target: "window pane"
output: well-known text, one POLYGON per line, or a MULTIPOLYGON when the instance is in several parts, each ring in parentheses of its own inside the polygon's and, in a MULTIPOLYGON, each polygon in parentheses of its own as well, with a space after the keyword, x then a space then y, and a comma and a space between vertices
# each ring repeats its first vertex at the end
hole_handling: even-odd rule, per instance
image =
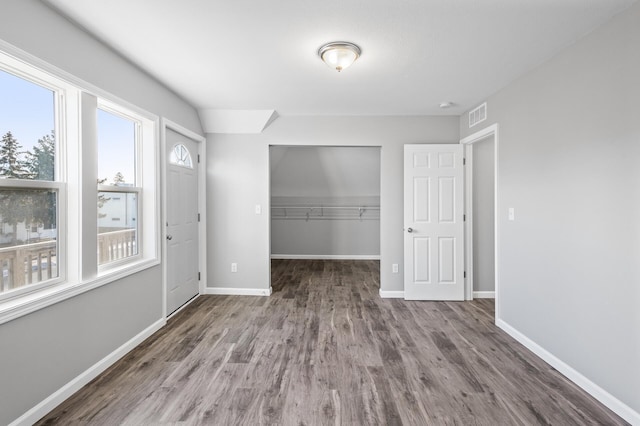
POLYGON ((0 189, 0 293, 38 283, 54 278, 59 276, 57 258, 58 249, 57 238, 57 191, 53 190, 11 189, 0 189))
POLYGON ((100 191, 98 195, 98 265, 132 256, 138 254, 138 193, 129 193, 100 191))
POLYGON ((182 144, 176 144, 172 150, 169 157, 169 162, 172 164, 189 168, 193 168, 190 151, 182 144))
POLYGON ((55 179, 54 173, 55 145, 54 125, 55 121, 55 99, 53 91, 3 71, 0 72, 0 178, 33 179, 51 181, 55 179))
POLYGON ((98 108, 97 122, 98 154, 98 180, 101 184, 124 186, 135 186, 136 140, 135 122, 121 117, 98 108))

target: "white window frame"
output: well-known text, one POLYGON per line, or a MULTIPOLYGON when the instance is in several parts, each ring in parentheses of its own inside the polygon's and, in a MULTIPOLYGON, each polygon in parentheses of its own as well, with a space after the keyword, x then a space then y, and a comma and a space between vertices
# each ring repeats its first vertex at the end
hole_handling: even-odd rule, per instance
POLYGON ((53 105, 55 141, 54 181, 48 181, 24 179, 0 179, 0 189, 51 189, 57 191, 56 232, 56 240, 57 248, 56 259, 58 271, 58 277, 37 283, 28 285, 0 294, 0 302, 14 299, 65 282, 67 278, 67 250, 67 214, 66 216, 67 194, 64 152, 66 130, 64 121, 65 113, 65 96, 71 88, 67 83, 48 74, 21 61, 17 58, 0 51, 0 70, 31 83, 52 91, 54 96, 54 105, 53 105))
MULTIPOLYGON (((58 191, 58 278, 26 287, 24 292, 10 292, 8 298, 0 297, 0 324, 4 323, 127 276, 160 264, 160 243, 159 140, 159 117, 121 99, 1 40, 0 41, 0 68, 19 77, 51 89, 56 92, 56 182, 12 180, 0 183, 0 187, 25 187, 53 188, 58 191), (140 178, 135 184, 141 189, 139 205, 139 254, 125 263, 110 262, 108 268, 97 268, 97 195, 95 165, 84 160, 97 151, 97 138, 95 123, 98 102, 139 120, 141 136, 139 147, 140 168, 136 172, 140 178), (93 127, 89 119, 93 113, 93 127)), ((126 192, 131 192, 131 188, 121 187, 126 192)), ((109 191, 115 190, 113 186, 108 186, 109 191)))
POLYGON ((134 186, 130 187, 105 184, 97 184, 97 192, 102 192, 135 193, 137 205, 136 242, 137 253, 131 256, 98 265, 98 276, 108 273, 110 270, 119 269, 128 264, 139 262, 144 256, 144 224, 148 218, 144 218, 143 203, 144 198, 143 183, 144 185, 142 171, 145 167, 143 150, 145 143, 145 136, 143 131, 145 118, 104 99, 98 99, 97 108, 110 114, 117 116, 134 123, 134 154, 135 158, 134 171, 134 186))

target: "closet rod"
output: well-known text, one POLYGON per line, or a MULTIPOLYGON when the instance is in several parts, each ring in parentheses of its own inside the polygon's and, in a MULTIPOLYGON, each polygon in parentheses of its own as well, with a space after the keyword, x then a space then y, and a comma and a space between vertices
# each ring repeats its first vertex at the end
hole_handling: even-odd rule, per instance
POLYGON ((303 220, 307 221, 312 220, 355 220, 360 221, 367 220, 365 221, 371 220, 375 220, 379 221, 381 219, 378 217, 368 217, 346 216, 341 217, 331 216, 308 216, 310 217, 302 216, 272 216, 271 219, 280 220, 303 220))
POLYGON ((325 206, 311 205, 307 206, 303 205, 274 205, 270 207, 273 209, 338 209, 342 210, 349 209, 353 209, 360 210, 358 209, 375 210, 380 210, 380 206, 365 206, 367 205, 359 206, 325 206))

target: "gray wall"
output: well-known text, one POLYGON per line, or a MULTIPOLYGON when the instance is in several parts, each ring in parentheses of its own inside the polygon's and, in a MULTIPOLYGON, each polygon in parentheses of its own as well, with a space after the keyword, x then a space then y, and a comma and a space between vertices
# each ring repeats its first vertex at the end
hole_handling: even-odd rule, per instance
POLYGON ((380 254, 380 220, 367 220, 337 219, 325 220, 271 219, 271 254, 275 257, 294 257, 302 255, 311 258, 375 258, 380 254))
POLYGON ((329 197, 333 198, 342 197, 348 198, 355 197, 378 197, 380 193, 380 148, 376 147, 294 146, 274 146, 270 148, 271 180, 271 197, 329 197))
MULTIPOLYGON (((272 146, 270 150, 271 188, 271 205, 358 206, 380 206, 380 148, 376 147, 284 146, 272 146)), ((336 215, 352 214, 357 216, 357 210, 327 210, 326 214, 333 219, 321 219, 299 220, 303 210, 288 211, 299 216, 287 219, 282 217, 283 210, 278 209, 271 219, 271 253, 277 255, 338 256, 380 256, 380 229, 379 212, 374 210, 364 214, 364 220, 340 219, 336 215)))
MULTIPOLYGON (((499 123, 499 216, 500 229, 499 306, 502 320, 516 329, 634 410, 640 413, 640 268, 640 166, 640 24, 640 2, 574 45, 488 99, 488 124, 499 123), (507 221, 508 207, 515 207, 515 221, 507 221)), ((471 134, 465 114, 459 122, 462 135, 471 134)))
POLYGON ((494 216, 494 163, 494 138, 490 137, 472 144, 473 176, 473 291, 494 291, 495 285, 494 216))
POLYGON ((381 117, 281 116, 260 135, 237 135, 211 134, 207 135, 208 175, 207 181, 208 247, 208 287, 253 288, 265 289, 269 287, 269 214, 254 215, 255 204, 269 206, 269 145, 381 146, 381 248, 381 289, 388 291, 403 291, 403 273, 392 274, 390 266, 394 263, 403 264, 403 146, 407 143, 455 143, 459 141, 459 117, 381 117), (238 273, 230 273, 230 262, 238 262, 238 273))
POLYGON ((65 71, 142 108, 170 119, 198 133, 203 133, 197 113, 192 106, 113 51, 56 13, 39 0, 2 0, 2 17, 12 17, 0 26, 0 39, 5 41, 65 71))
POLYGON ((133 275, 1 325, 0 330, 1 354, 0 375, 0 424, 6 425, 20 416, 162 317, 161 268, 155 267, 133 275))
MULTIPOLYGON (((157 266, 1 325, 0 330, 1 359, 0 368, 0 424, 8 424, 97 362, 162 317, 161 267, 157 266)), ((172 93, 36 0, 2 0, 2 13, 5 21, 0 27, 0 39, 12 44, 130 102, 157 114, 163 115, 197 132, 201 131, 197 112, 172 93)))

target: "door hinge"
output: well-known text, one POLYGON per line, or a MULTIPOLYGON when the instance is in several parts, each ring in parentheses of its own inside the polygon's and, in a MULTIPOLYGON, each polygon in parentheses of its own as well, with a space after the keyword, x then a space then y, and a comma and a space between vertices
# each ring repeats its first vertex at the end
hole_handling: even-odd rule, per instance
POLYGON ((198 272, 198 281, 202 280, 201 279, 201 274, 202 273, 198 272))
POLYGON ((466 165, 466 158, 463 158, 463 165, 466 165))
POLYGON ((200 154, 198 154, 197 157, 197 162, 200 163, 200 154))
POLYGON ((467 274, 465 270, 464 273, 464 278, 466 278, 467 274))
POLYGON ((463 221, 466 221, 466 214, 463 214, 463 221))
POLYGON ((200 214, 199 212, 198 214, 198 221, 199 223, 201 219, 200 214))

